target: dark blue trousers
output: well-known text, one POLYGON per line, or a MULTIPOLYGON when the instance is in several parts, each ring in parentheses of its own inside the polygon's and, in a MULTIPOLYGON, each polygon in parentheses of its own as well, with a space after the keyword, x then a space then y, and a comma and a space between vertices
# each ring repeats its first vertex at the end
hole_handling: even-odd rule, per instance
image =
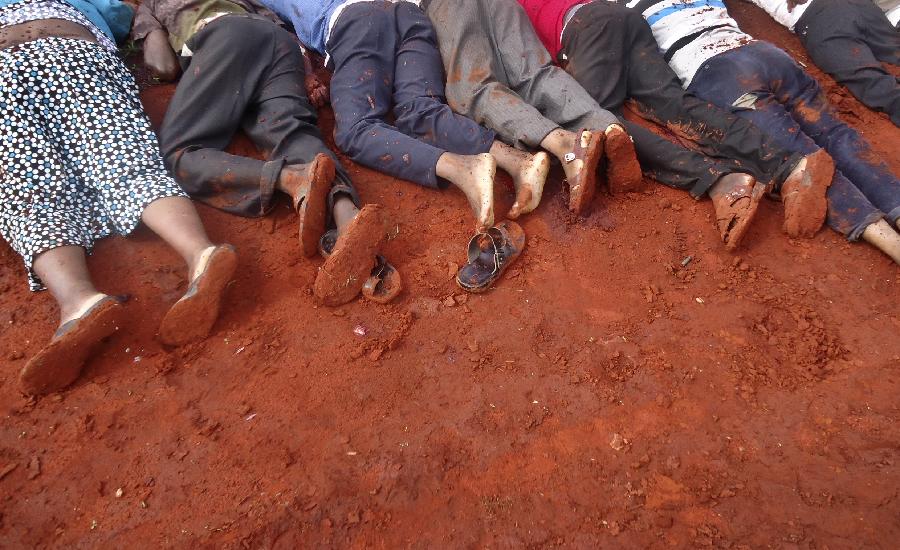
POLYGON ((436 175, 437 160, 445 152, 467 155, 489 152, 495 134, 471 120, 452 112, 445 99, 443 67, 431 21, 417 6, 408 2, 363 2, 349 5, 339 17, 329 38, 328 47, 334 66, 331 88, 331 101, 335 118, 335 144, 355 161, 393 176, 434 188, 443 187, 436 175), (393 113, 394 123, 387 121, 393 113))
POLYGON ((822 147, 834 158, 837 170, 828 194, 828 225, 852 240, 857 240, 867 226, 886 216, 893 225, 900 216, 900 181, 857 132, 841 121, 828 103, 816 80, 804 71, 787 53, 767 42, 756 41, 717 55, 704 64, 694 76, 688 91, 746 118, 765 130, 789 149, 809 154, 822 147))
POLYGON ((794 29, 813 61, 822 69, 848 88, 855 97, 871 108, 887 113, 896 126, 900 126, 900 81, 889 72, 882 64, 900 65, 900 33, 891 24, 880 7, 876 6, 871 0, 814 0, 798 21, 794 29))

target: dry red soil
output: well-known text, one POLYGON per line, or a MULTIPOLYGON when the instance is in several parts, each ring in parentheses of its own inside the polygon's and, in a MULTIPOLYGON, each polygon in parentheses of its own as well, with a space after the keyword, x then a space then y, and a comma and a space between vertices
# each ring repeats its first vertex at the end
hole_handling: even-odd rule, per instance
MULTIPOLYGON (((452 282, 473 223, 461 193, 429 191, 347 163, 365 200, 386 205, 396 227, 385 253, 403 274, 406 290, 394 304, 382 307, 360 299, 338 309, 315 308, 310 289, 320 262, 299 255, 294 218, 286 201, 268 219, 246 220, 199 208, 213 238, 237 245, 241 265, 223 316, 207 342, 174 352, 161 347, 155 335, 161 316, 185 287, 185 273, 175 254, 147 231, 102 242, 89 262, 102 290, 131 294, 131 320, 92 361, 77 384, 61 394, 33 401, 18 393, 17 372, 53 333, 57 312, 50 295, 28 293, 19 258, 3 243, 0 253, 0 547, 110 548, 167 547, 281 548, 306 547, 398 548, 567 547, 895 548, 900 536, 900 337, 900 269, 877 251, 825 229, 812 240, 789 240, 781 231, 780 205, 768 200, 738 255, 728 254, 718 242, 710 204, 655 184, 645 193, 599 198, 589 218, 570 217, 557 172, 541 207, 521 222, 529 237, 527 250, 494 291, 466 296, 452 282)), ((785 47, 819 77, 843 115, 900 172, 900 131, 883 116, 868 111, 813 67, 797 41, 756 9, 731 1, 745 29, 785 47)), ((143 94, 148 110, 158 123, 172 88, 152 86, 143 94)), ((497 194, 501 213, 512 204, 507 178, 497 194)), ((330 112, 323 112, 323 127, 331 131, 330 112)))

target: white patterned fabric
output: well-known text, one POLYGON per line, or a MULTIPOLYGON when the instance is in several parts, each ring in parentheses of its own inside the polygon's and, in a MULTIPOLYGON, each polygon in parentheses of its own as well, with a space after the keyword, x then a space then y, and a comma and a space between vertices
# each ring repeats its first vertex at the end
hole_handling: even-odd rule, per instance
POLYGON ((813 2, 813 0, 809 0, 803 4, 792 5, 792 2, 785 0, 749 0, 764 10, 774 19, 779 23, 792 31, 801 17, 813 2))
POLYGON ((135 229, 146 206, 158 199, 173 196, 187 196, 165 170, 156 139, 141 105, 135 80, 115 53, 95 43, 79 39, 45 38, 0 50, 0 233, 23 258, 32 291, 44 288, 31 267, 35 255, 65 245, 81 246, 90 252, 95 241, 111 234, 126 235, 135 229))
POLYGON ((67 3, 53 0, 24 0, 0 8, 0 28, 37 20, 50 19, 60 19, 70 21, 86 27, 94 34, 99 44, 112 51, 118 51, 115 43, 83 14, 67 3))

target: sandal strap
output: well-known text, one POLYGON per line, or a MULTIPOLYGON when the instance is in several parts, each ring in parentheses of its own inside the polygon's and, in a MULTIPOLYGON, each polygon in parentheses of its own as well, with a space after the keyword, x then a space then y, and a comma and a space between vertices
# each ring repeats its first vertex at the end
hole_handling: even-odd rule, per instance
POLYGON ((508 241, 509 237, 504 229, 497 227, 491 227, 487 231, 478 233, 471 238, 468 245, 467 254, 468 262, 471 263, 478 259, 483 251, 481 244, 481 237, 488 237, 492 250, 494 273, 498 272, 507 258, 503 248, 502 243, 508 241))
POLYGON ((564 160, 567 164, 572 162, 576 160, 581 157, 583 157, 587 149, 581 145, 581 138, 584 133, 589 130, 583 127, 579 132, 574 146, 572 152, 566 153, 564 156, 564 160))

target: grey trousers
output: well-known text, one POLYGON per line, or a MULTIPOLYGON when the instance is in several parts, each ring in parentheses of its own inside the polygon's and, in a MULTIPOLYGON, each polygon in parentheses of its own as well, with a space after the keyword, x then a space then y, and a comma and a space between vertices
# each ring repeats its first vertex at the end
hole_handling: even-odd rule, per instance
POLYGON ((447 75, 446 98, 452 109, 495 131, 501 140, 519 148, 537 148, 547 135, 558 128, 574 131, 581 129, 605 130, 610 124, 618 123, 616 116, 605 110, 567 73, 554 65, 550 55, 537 36, 525 12, 515 0, 423 0, 422 5, 434 25, 441 55, 447 75))

